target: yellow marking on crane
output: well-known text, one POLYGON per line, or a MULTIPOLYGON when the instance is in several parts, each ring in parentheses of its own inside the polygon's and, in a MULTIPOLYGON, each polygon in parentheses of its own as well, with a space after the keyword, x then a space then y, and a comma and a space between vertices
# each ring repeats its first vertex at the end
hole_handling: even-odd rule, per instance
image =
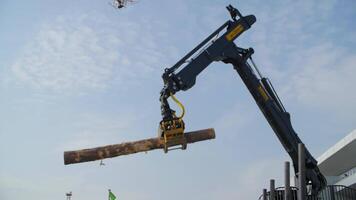
POLYGON ((244 28, 241 24, 236 27, 230 32, 226 35, 226 39, 229 41, 233 40, 236 36, 244 30, 244 28))
POLYGON ((258 88, 258 90, 261 95, 266 102, 269 98, 266 92, 262 86, 263 85, 259 85, 258 88))

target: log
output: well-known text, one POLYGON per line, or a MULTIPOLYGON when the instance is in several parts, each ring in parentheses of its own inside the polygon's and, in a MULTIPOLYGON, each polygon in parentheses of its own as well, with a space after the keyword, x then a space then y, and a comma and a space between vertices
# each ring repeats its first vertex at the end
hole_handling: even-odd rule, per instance
MULTIPOLYGON (((164 142, 161 138, 153 138, 136 141, 110 145, 99 147, 94 148, 71 151, 64 151, 64 165, 86 162, 105 159, 106 158, 110 158, 119 156, 132 154, 140 152, 145 152, 157 149, 164 149, 164 142)), ((215 133, 214 129, 210 128, 210 129, 199 130, 185 133, 187 143, 192 143, 215 138, 215 133)))

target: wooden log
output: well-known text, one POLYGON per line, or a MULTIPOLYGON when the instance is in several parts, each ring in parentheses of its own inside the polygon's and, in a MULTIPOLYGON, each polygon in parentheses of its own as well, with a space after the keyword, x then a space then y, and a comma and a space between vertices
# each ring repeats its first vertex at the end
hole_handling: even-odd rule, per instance
MULTIPOLYGON (((164 141, 160 138, 151 138, 137 141, 122 143, 87 149, 78 150, 74 151, 68 151, 64 152, 64 165, 86 162, 98 160, 115 157, 123 155, 134 154, 134 153, 150 151, 156 149, 164 149, 164 141)), ((185 138, 186 136, 187 143, 192 143, 215 138, 215 132, 213 128, 189 132, 185 133, 185 138)))

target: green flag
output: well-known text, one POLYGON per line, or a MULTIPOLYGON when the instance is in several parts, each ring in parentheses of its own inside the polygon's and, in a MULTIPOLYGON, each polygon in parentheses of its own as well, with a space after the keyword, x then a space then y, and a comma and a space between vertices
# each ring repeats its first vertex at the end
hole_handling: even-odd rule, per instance
POLYGON ((110 189, 109 190, 109 200, 116 200, 116 196, 112 193, 110 189))

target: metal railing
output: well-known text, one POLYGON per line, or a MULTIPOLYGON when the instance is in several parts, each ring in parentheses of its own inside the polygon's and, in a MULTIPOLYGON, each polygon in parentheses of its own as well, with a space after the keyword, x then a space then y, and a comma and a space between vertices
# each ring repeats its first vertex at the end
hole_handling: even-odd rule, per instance
MULTIPOLYGON (((351 188, 346 186, 338 185, 330 185, 320 192, 318 196, 311 196, 309 195, 305 198, 308 200, 356 200, 356 189, 351 188)), ((284 187, 280 187, 275 189, 274 194, 274 198, 275 199, 271 198, 271 193, 267 192, 265 198, 262 194, 259 198, 259 200, 285 200, 284 197, 284 191, 285 193, 284 187)), ((297 194, 298 188, 294 187, 290 187, 290 199, 288 200, 298 200, 297 198, 297 194)))
MULTIPOLYGON (((267 192, 267 189, 262 189, 263 193, 259 198, 259 200, 356 200, 356 189, 341 185, 333 185, 327 186, 317 195, 309 195, 308 189, 311 189, 306 184, 305 147, 304 144, 300 143, 298 145, 298 169, 299 167, 298 177, 295 182, 297 187, 290 186, 290 163, 285 161, 285 172, 284 174, 285 180, 284 184, 286 187, 275 188, 275 179, 270 179, 270 191, 267 192)), ((351 170, 346 173, 354 173, 354 169, 351 170)))
MULTIPOLYGON (((277 187, 279 188, 275 188, 274 194, 275 198, 275 200, 284 200, 284 191, 285 193, 284 187, 277 187)), ((297 200, 297 192, 298 188, 294 187, 291 186, 290 189, 291 199, 289 200, 297 200)), ((272 200, 271 196, 271 192, 269 190, 266 194, 266 199, 264 199, 263 193, 261 196, 260 196, 258 200, 268 200, 272 200)))

